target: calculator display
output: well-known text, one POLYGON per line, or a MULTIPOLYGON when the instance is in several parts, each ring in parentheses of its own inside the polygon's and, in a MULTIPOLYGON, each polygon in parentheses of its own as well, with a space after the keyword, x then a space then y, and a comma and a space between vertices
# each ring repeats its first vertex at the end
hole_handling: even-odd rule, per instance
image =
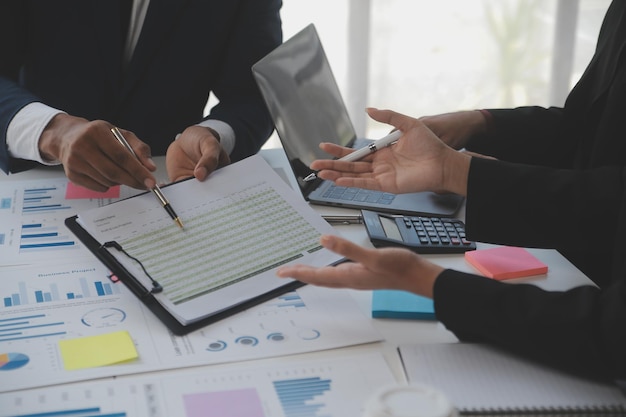
POLYGON ((387 237, 393 239, 400 241, 403 240, 395 220, 391 219, 387 217, 379 216, 380 221, 384 231, 387 237))

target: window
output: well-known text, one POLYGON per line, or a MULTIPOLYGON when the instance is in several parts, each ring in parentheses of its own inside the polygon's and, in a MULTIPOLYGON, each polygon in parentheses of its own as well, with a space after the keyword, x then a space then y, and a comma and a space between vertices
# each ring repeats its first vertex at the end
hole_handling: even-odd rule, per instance
MULTIPOLYGON (((463 109, 510 107, 525 105, 562 105, 569 90, 580 77, 593 53, 598 32, 610 0, 284 0, 282 14, 284 38, 287 39, 309 23, 315 23, 357 132, 368 137, 376 138, 388 132, 388 128, 368 119, 363 109, 367 106, 393 109, 416 117, 463 109)), ((273 136, 265 147, 280 146, 273 136)))

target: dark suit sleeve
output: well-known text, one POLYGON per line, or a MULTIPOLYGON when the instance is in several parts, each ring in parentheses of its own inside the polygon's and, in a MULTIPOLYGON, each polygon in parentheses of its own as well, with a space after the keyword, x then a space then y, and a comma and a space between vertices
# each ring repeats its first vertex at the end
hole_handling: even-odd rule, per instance
POLYGON ((469 176, 466 212, 467 232, 470 239, 492 243, 521 246, 557 249, 596 283, 605 282, 612 271, 613 265, 626 252, 622 237, 626 231, 624 192, 626 181, 624 168, 615 166, 583 170, 571 170, 532 166, 477 158, 473 158, 469 176))
POLYGON ((445 270, 436 281, 434 294, 436 317, 461 340, 489 343, 565 370, 593 377, 622 378, 626 376, 626 294, 623 280, 603 289, 587 285, 564 292, 551 292, 542 290, 530 284, 508 284, 473 275, 450 270, 445 270))
POLYGON ((23 33, 22 8, 22 1, 7 0, 0 2, 0 16, 4 17, 3 22, 0 26, 0 65, 0 169, 8 173, 12 168, 13 160, 9 157, 6 142, 6 136, 9 123, 18 111, 26 105, 37 100, 37 97, 17 85, 18 76, 22 61, 22 50, 25 37, 23 33))
POLYGON ((467 150, 495 157, 502 160, 548 166, 558 166, 559 161, 570 161, 573 150, 566 142, 566 138, 562 133, 562 125, 564 118, 564 112, 562 108, 553 107, 547 108, 536 106, 529 106, 512 109, 488 109, 493 121, 491 131, 487 134, 477 136, 472 138, 466 146, 467 150))
POLYGON ((472 159, 469 173, 466 212, 467 230, 472 239, 494 243, 507 243, 521 246, 566 249, 585 247, 589 249, 603 241, 613 245, 624 204, 624 190, 626 179, 625 168, 616 166, 609 166, 586 170, 570 170, 519 164, 476 157, 472 159))
POLYGON ((468 237, 475 240, 520 246, 575 249, 588 261, 589 270, 582 270, 600 287, 588 286, 564 292, 548 292, 531 285, 508 284, 454 271, 445 271, 436 282, 434 295, 437 318, 461 339, 492 343, 557 366, 591 375, 596 374, 623 378, 626 373, 626 302, 623 234, 626 230, 625 188, 626 170, 620 167, 609 167, 585 171, 575 171, 544 168, 473 158, 469 176, 466 221, 468 237))
POLYGON ((256 153, 267 139, 273 130, 273 124, 266 106, 253 78, 251 70, 252 65, 258 61, 282 42, 282 32, 279 12, 282 2, 278 0, 266 1, 251 0, 241 2, 241 12, 227 48, 224 64, 219 75, 219 80, 213 90, 220 103, 213 108, 207 118, 220 120, 229 124, 235 132, 236 144, 231 156, 231 160, 238 160, 256 153))

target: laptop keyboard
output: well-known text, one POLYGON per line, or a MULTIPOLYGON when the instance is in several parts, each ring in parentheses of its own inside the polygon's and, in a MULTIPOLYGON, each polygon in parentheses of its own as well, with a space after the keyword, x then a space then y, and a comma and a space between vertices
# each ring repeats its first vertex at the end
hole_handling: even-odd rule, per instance
POLYGON ((395 199, 396 195, 394 194, 377 191, 347 187, 343 187, 335 185, 331 185, 324 193, 323 197, 328 198, 352 201, 383 204, 388 205, 395 199))

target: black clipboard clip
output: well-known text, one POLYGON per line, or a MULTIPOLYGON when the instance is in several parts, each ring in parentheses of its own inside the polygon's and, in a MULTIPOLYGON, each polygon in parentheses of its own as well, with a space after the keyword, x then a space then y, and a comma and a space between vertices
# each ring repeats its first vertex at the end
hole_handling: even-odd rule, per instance
POLYGON ((105 250, 109 248, 113 248, 117 250, 126 256, 130 259, 136 262, 141 268, 145 274, 150 280, 152 284, 152 289, 148 290, 131 275, 128 273, 128 277, 137 290, 145 292, 145 295, 161 293, 163 291, 163 287, 151 276, 145 268, 143 264, 140 260, 126 252, 123 248, 118 242, 114 241, 108 241, 100 246, 99 250, 105 250))

